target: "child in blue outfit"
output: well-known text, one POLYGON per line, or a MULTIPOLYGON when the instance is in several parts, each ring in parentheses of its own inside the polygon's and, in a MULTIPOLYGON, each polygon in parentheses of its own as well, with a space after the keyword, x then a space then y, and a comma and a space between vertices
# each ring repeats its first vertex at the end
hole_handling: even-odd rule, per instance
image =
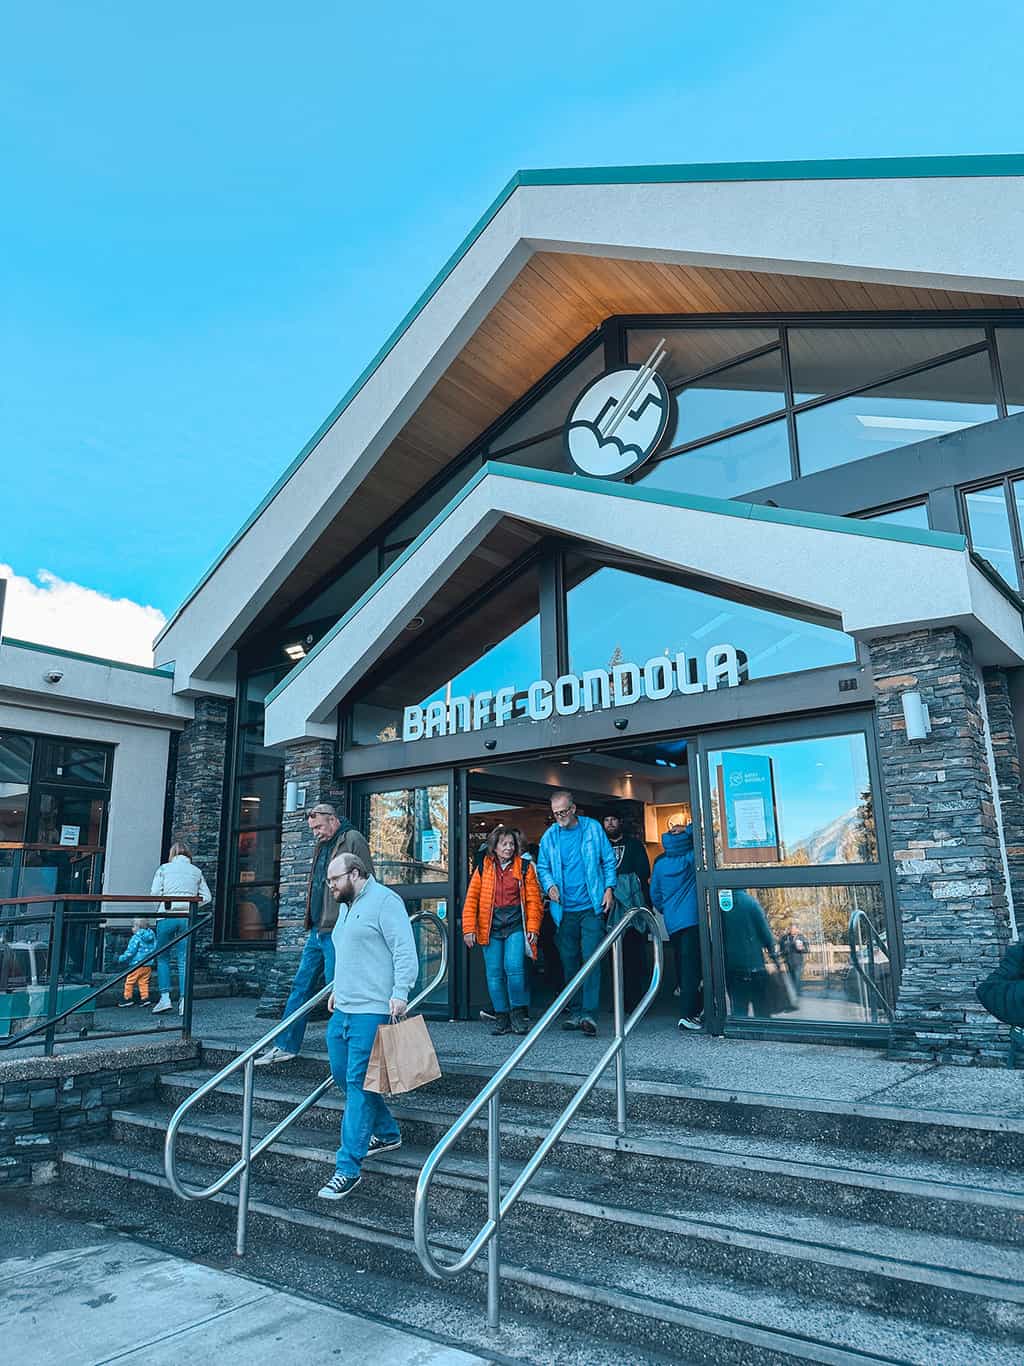
POLYGON ((141 1005, 149 1005, 149 983, 153 968, 153 961, 141 962, 156 951, 157 946, 155 933, 147 919, 137 918, 132 921, 132 935, 124 952, 118 958, 118 963, 126 963, 134 969, 126 977, 124 985, 124 999, 119 1004, 120 1008, 128 1007, 133 1004, 134 987, 138 986, 141 1005))

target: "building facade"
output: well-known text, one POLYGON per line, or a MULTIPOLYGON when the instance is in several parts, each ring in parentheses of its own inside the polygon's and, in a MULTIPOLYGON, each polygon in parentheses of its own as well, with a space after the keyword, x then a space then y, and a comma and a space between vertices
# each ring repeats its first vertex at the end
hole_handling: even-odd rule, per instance
POLYGON ((380 872, 411 908, 435 910, 452 930, 453 970, 435 1009, 465 1019, 486 1003, 480 964, 462 950, 456 915, 483 835, 497 819, 519 825, 529 846, 541 838, 551 791, 568 785, 589 814, 613 806, 655 855, 670 821, 692 821, 697 839, 706 1028, 721 1033, 882 1041, 898 1056, 996 1064, 1006 1057, 1006 1035, 973 996, 1024 915, 1024 810, 1020 785, 1024 467, 1024 265, 1017 226, 1024 209, 1024 160, 970 159, 532 173, 517 176, 179 610, 156 645, 178 699, 194 710, 178 750, 174 824, 194 841, 218 892, 214 958, 258 982, 266 1014, 280 1009, 301 943, 308 805, 333 799, 368 836, 380 872), (759 904, 775 942, 800 939, 795 1007, 748 999, 740 891, 759 904))

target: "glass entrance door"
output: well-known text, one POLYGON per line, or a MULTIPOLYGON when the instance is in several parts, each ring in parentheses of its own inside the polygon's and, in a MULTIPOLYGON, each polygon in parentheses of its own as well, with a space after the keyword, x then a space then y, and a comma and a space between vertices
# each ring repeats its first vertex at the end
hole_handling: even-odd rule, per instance
POLYGON ((888 1022, 899 976, 899 937, 892 913, 890 867, 883 822, 877 818, 878 773, 870 715, 844 716, 739 729, 700 736, 697 758, 701 814, 702 883, 710 973, 705 973, 707 1023, 714 1032, 780 1031, 861 1033, 888 1022))
MULTIPOLYGON (((448 1018, 452 1015, 455 955, 451 929, 454 903, 453 810, 455 804, 454 779, 450 769, 406 778, 401 775, 355 784, 352 794, 352 820, 366 834, 377 879, 401 896, 410 915, 422 910, 435 914, 444 924, 448 934, 449 978, 426 999, 425 1013, 448 1018)), ((436 973, 440 949, 433 927, 414 925, 420 962, 417 990, 436 973)))

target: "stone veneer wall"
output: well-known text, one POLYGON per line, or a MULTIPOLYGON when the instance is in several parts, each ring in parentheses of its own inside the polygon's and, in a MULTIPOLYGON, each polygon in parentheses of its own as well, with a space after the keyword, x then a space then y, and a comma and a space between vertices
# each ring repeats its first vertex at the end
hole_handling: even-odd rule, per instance
POLYGON ((319 802, 331 802, 343 809, 343 786, 335 778, 336 746, 333 742, 311 740, 289 745, 286 750, 284 781, 295 780, 300 788, 306 788, 306 808, 283 814, 277 949, 271 959, 256 1016, 278 1019, 282 1014, 307 934, 304 927, 306 886, 313 844, 307 821, 307 811, 319 802))
POLYGON ((986 701, 997 777, 1015 917, 1019 934, 1024 925, 1024 795, 1019 745, 1016 733, 1007 671, 991 668, 983 671, 986 701))
POLYGON ((897 912, 902 924, 904 963, 890 1052, 891 1057, 1004 1066, 1009 1057, 1009 1030, 987 1014, 975 997, 976 985, 996 966, 1008 937, 1007 904, 979 695, 979 678, 970 643, 957 628, 941 628, 868 642, 876 686, 882 778, 896 873, 897 912), (923 742, 907 741, 901 699, 906 690, 918 690, 931 710, 932 732, 923 742))
MULTIPOLYGON (((213 895, 213 906, 217 905, 217 885, 221 846, 225 775, 228 747, 230 704, 222 698, 196 698, 194 719, 184 728, 179 740, 172 820, 172 839, 180 839, 191 847, 194 862, 201 868, 213 895)), ((211 925, 197 940, 197 963, 205 961, 213 937, 211 925)))
POLYGON ((0 1063, 0 1188, 52 1180, 57 1173, 55 1160, 63 1148, 108 1136, 112 1109, 154 1098, 159 1074, 193 1061, 200 1055, 197 1043, 178 1041, 172 1044, 150 1044, 128 1050, 116 1049, 0 1063))

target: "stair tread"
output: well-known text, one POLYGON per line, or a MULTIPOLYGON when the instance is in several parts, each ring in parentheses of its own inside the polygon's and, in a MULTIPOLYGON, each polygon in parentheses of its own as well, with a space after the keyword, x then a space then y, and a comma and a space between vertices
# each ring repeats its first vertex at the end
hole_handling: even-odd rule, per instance
MULTIPOLYGON (((662 1122, 630 1121, 628 1138, 616 1140, 608 1123, 590 1115, 575 1119, 565 1132, 568 1140, 597 1139, 603 1147, 616 1146, 625 1150, 648 1150, 652 1144, 660 1145, 666 1155, 716 1157, 724 1161, 780 1163, 808 1179, 835 1179, 843 1172, 873 1177, 885 1184, 893 1180, 936 1184, 989 1203, 1008 1200, 1024 1202, 1024 1171, 973 1163, 960 1159, 944 1161, 912 1153, 873 1153, 861 1148, 796 1139, 736 1133, 662 1122)), ((430 1093, 428 1089, 394 1103, 395 1115, 435 1122, 442 1116, 454 1120, 465 1108, 464 1100, 430 1093)), ((523 1104, 502 1104, 502 1126, 546 1133, 557 1112, 523 1104)), ((297 1102, 313 1089, 283 1076, 256 1075, 256 1095, 264 1099, 297 1102)), ((197 1070, 166 1075, 163 1080, 166 1085, 193 1090, 213 1074, 197 1070)), ((225 1082, 223 1093, 241 1096, 241 1082, 225 1082)), ((342 1097, 330 1091, 321 1103, 341 1108, 342 1097)))
MULTIPOLYGON (((878 1360, 929 1366, 940 1360, 944 1366, 1019 1366, 1019 1346, 964 1329, 951 1329, 893 1314, 827 1304, 794 1290, 731 1281, 687 1266, 684 1273, 658 1260, 611 1251, 593 1240, 550 1242, 517 1230, 502 1236, 504 1273, 520 1281, 556 1285, 565 1293, 583 1288, 586 1296, 612 1302, 628 1295, 632 1311, 663 1317, 682 1311, 816 1343, 825 1343, 878 1360)), ((408 1212, 374 1198, 371 1182, 348 1199, 340 1209, 317 1202, 314 1190, 297 1200, 298 1191, 268 1181, 253 1202, 256 1213, 272 1205, 280 1216, 298 1221, 313 1216, 355 1237, 360 1234, 411 1254, 411 1230, 408 1212)), ((161 1154, 142 1149, 126 1154, 123 1143, 102 1143, 64 1154, 68 1165, 101 1163, 124 1179, 136 1174, 162 1185, 161 1154)), ((185 1180, 204 1185, 218 1173, 216 1168, 183 1161, 180 1167, 185 1180)), ((453 1240, 461 1247, 472 1230, 459 1228, 440 1224, 434 1241, 442 1247, 453 1240)))
MULTIPOLYGON (((533 1194, 566 1209, 574 1202, 616 1212, 625 1220, 637 1215, 706 1226, 709 1236, 729 1232, 764 1241, 775 1251, 818 1259, 825 1248, 877 1260, 880 1254, 893 1270, 901 1263, 916 1269, 948 1272, 1006 1282, 999 1288, 1024 1301, 1024 1249, 982 1240, 903 1229, 795 1205, 778 1206, 714 1192, 623 1182, 603 1172, 583 1172, 558 1166, 557 1150, 532 1180, 524 1198, 533 1194)), ((336 1147, 327 1132, 295 1124, 271 1150, 313 1154, 330 1163, 336 1147)), ((430 1150, 405 1144, 400 1151, 382 1156, 369 1170, 383 1169, 413 1181, 430 1150)), ((486 1157, 456 1152, 447 1157, 438 1175, 486 1182, 486 1157)), ((215 1116, 199 1115, 186 1122, 181 1131, 239 1145, 238 1131, 229 1125, 213 1123, 215 1116)), ((114 1119, 164 1129, 169 1115, 154 1104, 115 1112, 114 1119)), ((501 1173, 506 1187, 520 1172, 524 1163, 504 1159, 501 1173)), ((253 1137, 259 1139, 273 1127, 273 1122, 254 1117, 253 1137)), ((257 1164, 254 1180, 261 1179, 257 1164)))

